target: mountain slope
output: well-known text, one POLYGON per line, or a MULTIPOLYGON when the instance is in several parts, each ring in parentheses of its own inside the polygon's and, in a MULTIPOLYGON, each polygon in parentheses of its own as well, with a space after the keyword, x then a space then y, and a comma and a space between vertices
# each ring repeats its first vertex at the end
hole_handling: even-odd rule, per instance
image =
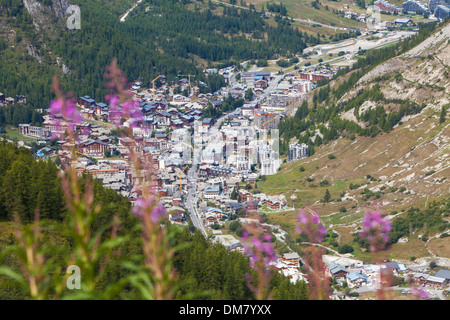
MULTIPOLYGON (((443 107, 450 109, 450 57, 450 25, 449 23, 416 47, 379 65, 361 77, 357 83, 341 97, 338 103, 344 107, 339 117, 357 123, 362 127, 378 125, 376 109, 389 114, 398 111, 404 103, 416 104, 421 107, 409 114, 405 114, 391 130, 383 131, 372 137, 355 135, 353 140, 342 137, 315 148, 315 153, 311 157, 283 165, 280 172, 258 183, 259 190, 268 194, 285 194, 288 204, 295 207, 310 206, 316 209, 340 235, 340 243, 352 243, 351 233, 357 231, 359 219, 370 208, 378 208, 387 213, 403 215, 412 207, 424 208, 433 202, 448 198, 450 190, 450 124, 448 112, 441 116, 443 107), (374 88, 382 94, 382 98, 370 100, 380 95, 362 95, 374 88), (328 203, 322 202, 327 188, 331 192, 332 200, 328 203), (355 107, 347 108, 357 97, 366 97, 355 107)), ((282 221, 286 224, 295 222, 295 212, 272 215, 272 219, 282 221)), ((423 241, 415 242, 409 244, 416 247, 419 256, 429 254, 423 241)), ((449 248, 442 244, 434 249, 434 254, 445 256, 449 248)), ((399 256, 411 256, 411 251, 397 252, 393 249, 399 256)), ((437 237, 434 242, 441 241, 437 237)), ((443 219, 448 221, 448 215, 443 219)))

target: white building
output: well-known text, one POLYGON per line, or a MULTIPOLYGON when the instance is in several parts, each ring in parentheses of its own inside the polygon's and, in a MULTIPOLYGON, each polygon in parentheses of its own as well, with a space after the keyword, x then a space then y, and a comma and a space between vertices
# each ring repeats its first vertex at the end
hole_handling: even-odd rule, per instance
POLYGON ((305 158, 309 156, 309 147, 305 143, 299 144, 297 143, 293 143, 289 145, 289 153, 288 158, 289 162, 305 158))

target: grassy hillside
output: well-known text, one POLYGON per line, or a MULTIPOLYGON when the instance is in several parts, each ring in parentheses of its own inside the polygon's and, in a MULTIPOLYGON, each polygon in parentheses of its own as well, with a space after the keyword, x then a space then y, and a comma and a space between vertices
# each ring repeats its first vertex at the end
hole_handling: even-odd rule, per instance
MULTIPOLYGON (((289 206, 298 208, 305 206, 314 208, 331 228, 339 234, 339 245, 353 242, 352 232, 357 232, 361 216, 371 208, 378 208, 388 214, 395 222, 396 216, 407 216, 406 212, 413 207, 424 209, 434 202, 447 199, 450 192, 450 124, 448 112, 443 113, 442 109, 449 109, 450 93, 449 66, 450 46, 447 36, 450 32, 448 24, 422 43, 404 54, 383 63, 362 76, 358 82, 337 101, 344 107, 339 117, 355 122, 364 127, 374 120, 363 120, 361 115, 380 106, 388 115, 398 110, 399 103, 410 100, 425 107, 418 113, 403 116, 391 131, 381 132, 373 137, 355 135, 351 140, 344 136, 315 148, 314 156, 283 165, 278 173, 258 182, 258 188, 266 194, 285 194, 289 206), (354 98, 365 97, 363 93, 376 85, 385 98, 377 100, 366 98, 355 107, 354 98), (323 200, 327 188, 331 195, 331 201, 326 204, 323 200)), ((395 244, 391 251, 392 256, 409 259, 414 251, 417 257, 434 254, 438 256, 448 257, 449 245, 439 237, 441 233, 435 230, 429 234, 430 238, 427 242, 419 240, 419 236, 429 231, 421 227, 408 243, 395 244)), ((295 224, 296 211, 269 215, 273 222, 280 221, 284 224, 295 224)), ((444 221, 449 221, 448 214, 442 214, 444 221)))

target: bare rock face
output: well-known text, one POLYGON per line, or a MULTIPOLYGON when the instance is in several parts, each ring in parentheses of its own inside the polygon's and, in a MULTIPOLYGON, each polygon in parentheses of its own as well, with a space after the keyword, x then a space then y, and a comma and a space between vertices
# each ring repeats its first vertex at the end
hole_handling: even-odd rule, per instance
POLYGON ((43 14, 44 10, 44 6, 42 4, 35 0, 23 0, 24 5, 33 20, 33 24, 39 32, 40 28, 40 24, 41 26, 43 23, 44 16, 43 14))
POLYGON ((36 0, 23 0, 24 5, 28 12, 32 18, 34 25, 38 31, 42 28, 44 29, 51 28, 54 23, 54 17, 61 21, 63 20, 66 15, 66 10, 70 5, 68 0, 53 0, 53 4, 50 6, 45 6, 41 3, 36 0))
POLYGON ((27 44, 26 48, 27 50, 28 55, 29 55, 33 57, 38 60, 39 63, 42 63, 42 58, 40 54, 39 50, 38 50, 31 44, 27 44))
POLYGON ((53 0, 53 7, 56 17, 60 19, 61 18, 65 18, 67 14, 66 13, 67 8, 71 5, 70 4, 68 0, 53 0))

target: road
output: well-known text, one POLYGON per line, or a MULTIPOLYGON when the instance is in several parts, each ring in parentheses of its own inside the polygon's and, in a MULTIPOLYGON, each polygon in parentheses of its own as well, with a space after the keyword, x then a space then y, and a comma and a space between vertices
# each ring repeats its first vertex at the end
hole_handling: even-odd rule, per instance
MULTIPOLYGON (((187 208, 194 226, 201 231, 204 236, 207 237, 207 234, 198 212, 197 204, 198 200, 197 183, 199 178, 198 175, 197 165, 198 165, 201 158, 202 145, 196 146, 194 143, 193 158, 192 165, 189 169, 187 173, 188 181, 188 191, 186 199, 186 208, 187 208)), ((238 112, 238 109, 232 112, 224 115, 216 120, 215 124, 210 128, 208 134, 207 139, 209 142, 209 137, 215 138, 219 132, 219 127, 229 116, 238 112)), ((195 130, 193 134, 195 136, 195 130)))
POLYGON ((124 22, 127 17, 131 11, 135 9, 139 3, 140 3, 144 0, 138 0, 131 8, 127 10, 125 14, 120 18, 120 22, 124 22))

